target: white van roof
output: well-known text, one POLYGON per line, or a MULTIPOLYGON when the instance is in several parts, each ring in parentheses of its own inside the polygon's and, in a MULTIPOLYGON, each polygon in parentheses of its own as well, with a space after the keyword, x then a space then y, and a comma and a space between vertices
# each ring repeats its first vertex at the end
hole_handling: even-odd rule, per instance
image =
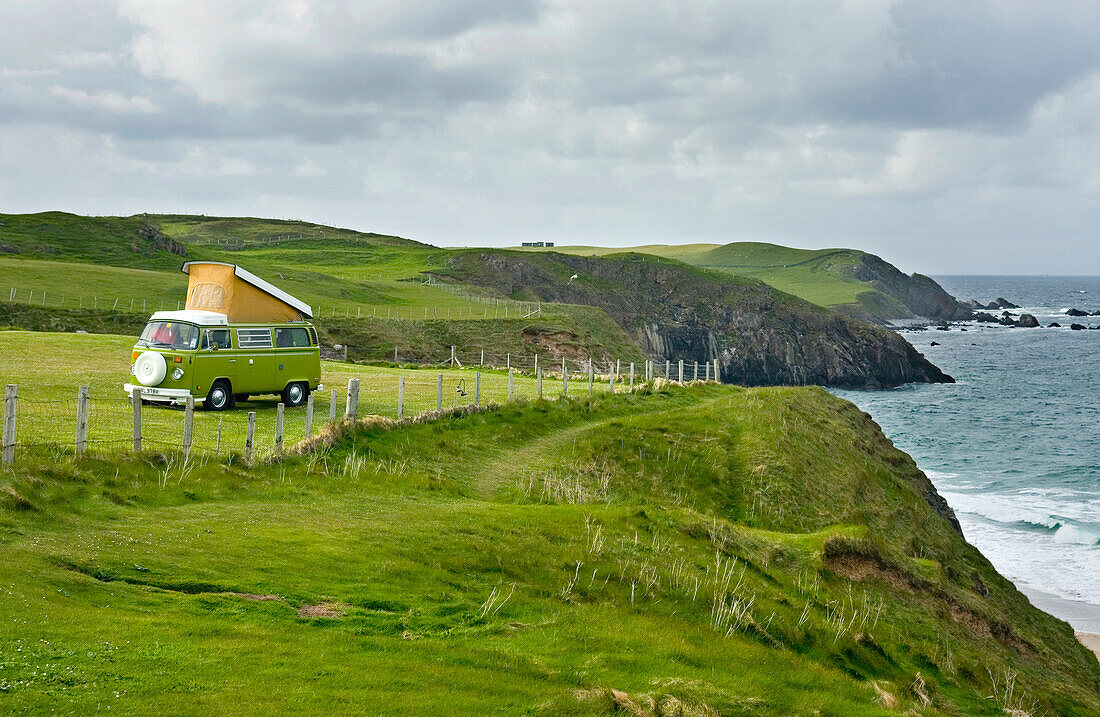
POLYGON ((151 317, 150 321, 181 321, 206 326, 223 326, 228 325, 227 315, 220 313, 201 310, 177 310, 175 311, 156 311, 151 317))

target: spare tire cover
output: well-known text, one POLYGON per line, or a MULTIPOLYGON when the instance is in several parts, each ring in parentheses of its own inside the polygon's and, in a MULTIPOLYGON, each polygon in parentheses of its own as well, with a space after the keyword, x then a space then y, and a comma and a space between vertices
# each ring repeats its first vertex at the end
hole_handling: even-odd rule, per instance
POLYGON ((146 386, 157 386, 164 380, 167 370, 166 362, 162 354, 150 351, 145 351, 139 355, 134 364, 134 375, 140 383, 146 386))

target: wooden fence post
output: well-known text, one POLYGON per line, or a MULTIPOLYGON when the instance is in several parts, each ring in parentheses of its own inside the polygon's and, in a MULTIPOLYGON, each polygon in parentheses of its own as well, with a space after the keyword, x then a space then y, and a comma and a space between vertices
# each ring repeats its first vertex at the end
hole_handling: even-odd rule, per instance
POLYGON ((132 448, 134 452, 140 452, 142 449, 142 424, 141 393, 140 388, 132 388, 131 398, 133 413, 133 439, 132 448))
POLYGON ((16 434, 17 394, 17 386, 13 384, 6 385, 5 397, 2 454, 2 461, 5 466, 10 465, 14 459, 16 434))
POLYGON ((510 403, 514 398, 514 374, 513 370, 509 366, 508 371, 508 386, 507 399, 510 403))
POLYGON ((312 391, 307 398, 306 407, 305 426, 304 435, 305 439, 309 439, 312 435, 314 406, 314 396, 312 391))
POLYGON ((719 359, 715 358, 714 361, 714 380, 717 382, 721 382, 719 368, 719 359))
POLYGON ((705 362, 705 382, 710 382, 711 364, 709 360, 705 362))
POLYGON ((591 358, 589 358, 588 363, 588 391, 589 395, 593 395, 594 385, 594 375, 593 362, 591 358))
POLYGON ((511 369, 510 356, 510 352, 508 352, 506 358, 506 367, 509 371, 511 369))
POLYGON ((442 373, 440 373, 437 378, 436 411, 442 411, 443 405, 443 385, 444 377, 442 373))
POLYGON ((614 368, 613 364, 609 364, 608 370, 609 378, 609 384, 610 392, 613 393, 615 392, 615 375, 614 368))
POLYGON ((698 381, 699 377, 699 365, 698 361, 694 361, 694 374, 693 379, 694 381, 698 381))
POLYGON ((186 399, 185 407, 183 433, 183 449, 185 456, 189 456, 192 447, 193 437, 194 401, 194 396, 188 395, 186 399))
POLYGON ((485 353, 483 348, 480 353, 480 366, 483 367, 485 363, 485 353))
POLYGON ((250 462, 252 458, 255 430, 255 424, 256 414, 254 411, 248 413, 248 418, 245 447, 245 461, 250 462))
POLYGON ((563 390, 562 397, 567 399, 568 395, 568 371, 565 360, 563 357, 562 362, 562 372, 563 390))
POLYGON ((684 363, 682 359, 678 363, 678 382, 683 384, 684 378, 684 363))
MULTIPOLYGON (((536 375, 539 373, 539 367, 538 354, 536 353, 534 357, 534 371, 536 375)), ((540 392, 540 396, 541 398, 541 394, 540 392)))
POLYGON ((284 428, 285 404, 280 401, 277 405, 275 437, 275 450, 277 454, 282 454, 283 450, 284 428))
POLYGON ((355 420, 357 416, 359 387, 359 379, 355 378, 349 379, 345 416, 346 419, 355 420))
POLYGON ((635 371, 635 363, 630 361, 629 372, 629 387, 631 391, 634 387, 635 371))
POLYGON ((481 372, 479 371, 475 373, 475 392, 474 403, 475 407, 480 407, 481 377, 481 372))
POLYGON ((78 389, 78 396, 75 450, 77 455, 83 455, 86 451, 88 421, 90 393, 90 387, 81 385, 78 389))
POLYGON ((399 421, 403 418, 404 410, 405 388, 405 376, 399 376, 398 389, 397 416, 399 421))
POLYGON ((223 414, 219 414, 217 434, 216 443, 216 457, 220 456, 220 448, 222 440, 223 414))
POLYGON ((665 380, 671 380, 671 364, 670 360, 666 360, 665 373, 665 380))
POLYGON ((614 373, 616 380, 621 374, 621 361, 616 358, 614 369, 614 373))
POLYGON ((333 388, 331 392, 330 402, 329 421, 330 424, 335 422, 336 418, 336 409, 338 397, 338 393, 336 388, 333 388))
MULTIPOLYGON (((542 399, 543 395, 542 376, 541 370, 539 370, 536 365, 537 394, 538 399, 542 399)), ((537 354, 536 356, 536 364, 537 362, 537 354)))

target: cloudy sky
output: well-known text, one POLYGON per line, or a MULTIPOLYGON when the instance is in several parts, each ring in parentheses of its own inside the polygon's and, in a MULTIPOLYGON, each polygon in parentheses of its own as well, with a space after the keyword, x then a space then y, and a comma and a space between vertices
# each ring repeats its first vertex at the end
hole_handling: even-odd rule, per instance
POLYGON ((875 252, 911 271, 990 273, 1100 273, 1100 2, 694 0, 623 2, 616 0, 284 0, 0 0, 0 212, 63 210, 93 214, 179 212, 300 218, 449 245, 508 245, 527 240, 613 245, 755 240, 809 247, 852 246, 875 252))

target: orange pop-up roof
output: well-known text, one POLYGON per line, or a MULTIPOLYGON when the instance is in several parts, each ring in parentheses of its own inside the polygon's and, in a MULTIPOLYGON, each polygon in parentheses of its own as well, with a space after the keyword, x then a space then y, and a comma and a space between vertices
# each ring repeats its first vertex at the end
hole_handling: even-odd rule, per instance
POLYGON ((189 275, 186 309, 209 311, 225 314, 230 322, 270 322, 303 320, 313 317, 310 306, 236 265, 219 262, 196 262, 184 263, 181 270, 189 275))

